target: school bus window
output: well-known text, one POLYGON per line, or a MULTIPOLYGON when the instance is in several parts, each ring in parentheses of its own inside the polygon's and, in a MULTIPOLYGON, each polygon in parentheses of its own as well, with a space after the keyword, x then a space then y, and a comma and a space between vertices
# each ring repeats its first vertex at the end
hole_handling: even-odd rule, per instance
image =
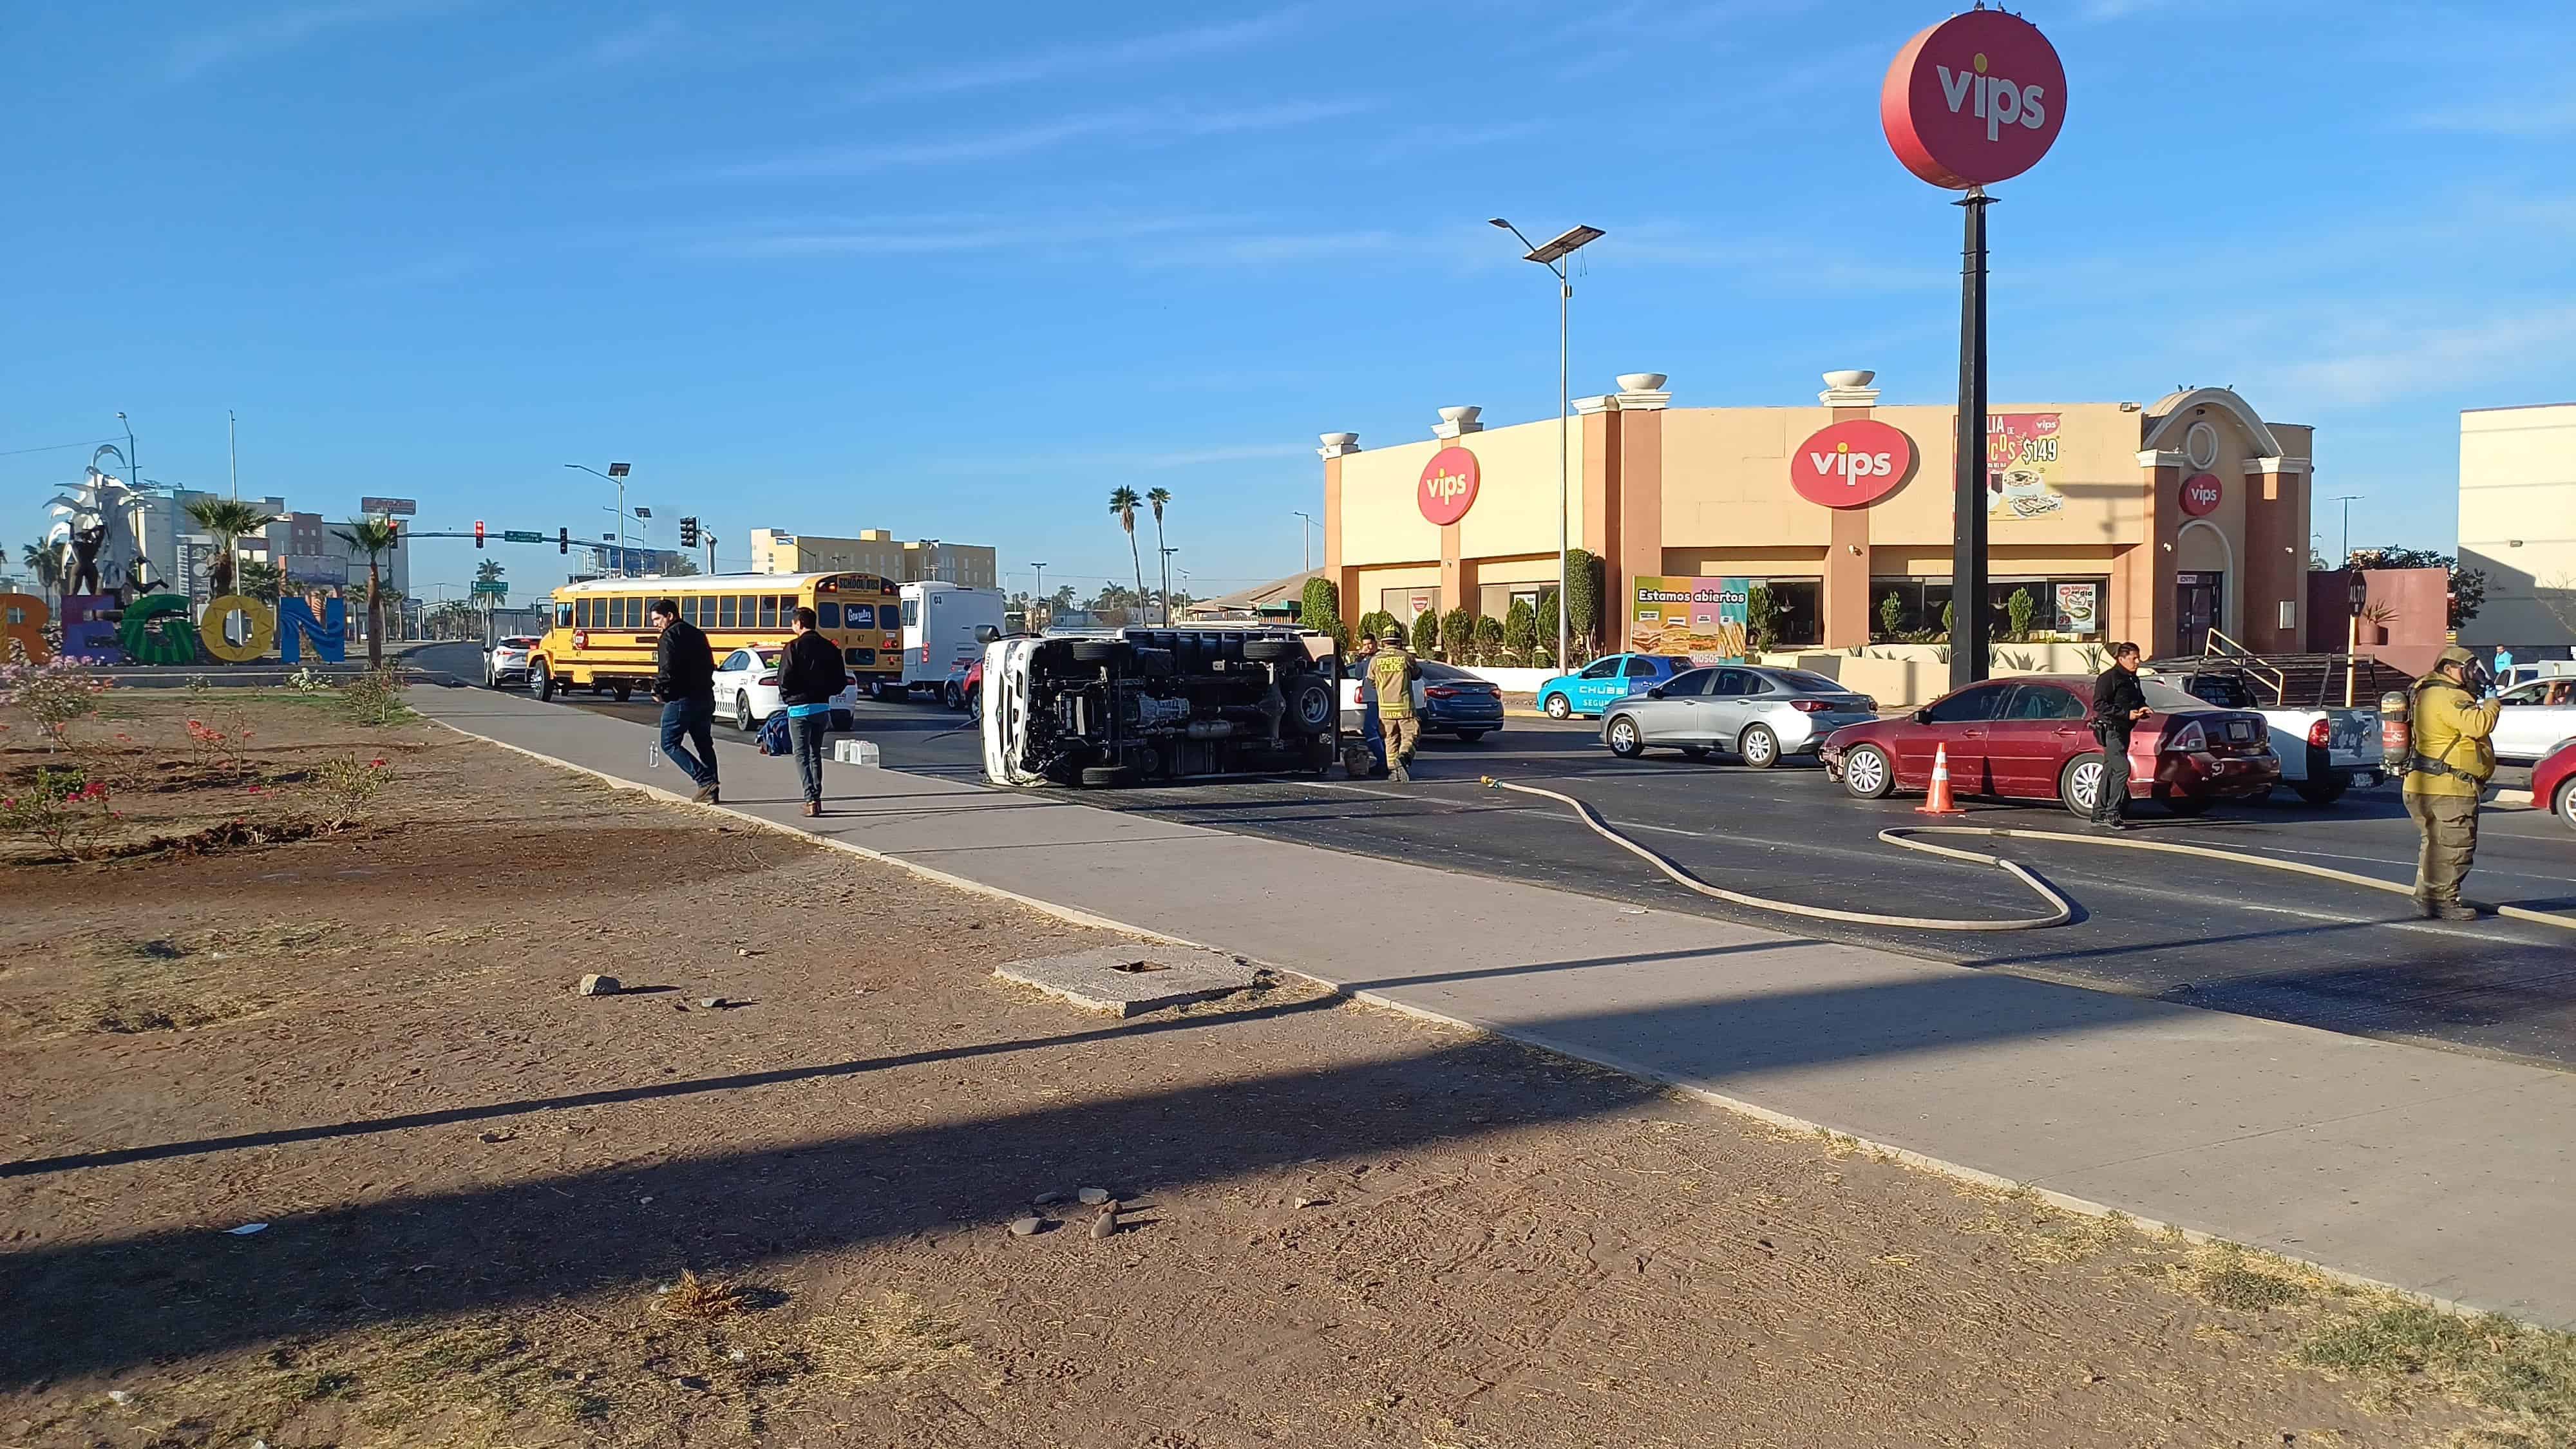
POLYGON ((585 596, 575 602, 576 616, 576 627, 587 628, 592 627, 592 600, 585 596))
POLYGON ((747 630, 755 627, 757 620, 757 601, 751 596, 737 596, 737 626, 747 630))
POLYGON ((622 629, 631 629, 638 625, 637 606, 640 601, 632 597, 615 600, 613 606, 616 611, 615 627, 622 629))
POLYGON ((559 628, 569 628, 573 626, 574 610, 573 604, 568 601, 560 601, 554 604, 555 626, 559 628))
POLYGON ((759 614, 758 612, 759 626, 763 628, 776 628, 778 620, 777 600, 775 596, 760 596, 758 600, 759 614))
POLYGON ((818 627, 825 629, 837 629, 842 627, 842 607, 838 602, 822 601, 817 604, 818 627))

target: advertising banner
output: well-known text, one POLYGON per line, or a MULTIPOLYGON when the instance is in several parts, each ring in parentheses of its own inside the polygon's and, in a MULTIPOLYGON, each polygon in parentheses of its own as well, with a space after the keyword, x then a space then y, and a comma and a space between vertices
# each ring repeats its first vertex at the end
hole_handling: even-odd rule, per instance
POLYGON ((1991 413, 1988 417, 1988 510, 1990 519, 2004 521, 2045 517, 2059 512, 2066 502, 2059 488, 2061 414, 2049 413, 1991 413))
POLYGON ((1631 649, 1643 653, 1686 656, 1699 665, 1745 662, 1750 579, 1737 577, 1641 576, 1636 579, 1632 603, 1631 649))
POLYGON ((2052 628, 2059 633, 2091 633, 2099 627, 2099 584, 2087 583, 2060 583, 2055 586, 2055 620, 2052 628))

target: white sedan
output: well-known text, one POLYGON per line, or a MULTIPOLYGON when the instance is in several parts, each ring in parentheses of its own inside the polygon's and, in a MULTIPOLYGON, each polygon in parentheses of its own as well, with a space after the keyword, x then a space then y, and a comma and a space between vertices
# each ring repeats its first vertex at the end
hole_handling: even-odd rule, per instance
MULTIPOLYGON (((785 705, 777 684, 778 665, 784 651, 779 645, 737 649, 718 662, 712 680, 719 715, 729 717, 738 729, 748 734, 761 728, 771 716, 784 710, 785 705)), ((853 726, 860 690, 855 680, 833 699, 832 729, 844 732, 853 726)))
POLYGON ((533 636, 506 636, 495 641, 485 656, 485 682, 488 687, 499 688, 506 684, 525 686, 528 681, 528 670, 531 652, 540 640, 533 636))
POLYGON ((2503 690, 2498 697, 2504 705, 2490 741, 2498 759, 2521 763, 2535 762, 2576 737, 2576 680, 2543 677, 2503 690))

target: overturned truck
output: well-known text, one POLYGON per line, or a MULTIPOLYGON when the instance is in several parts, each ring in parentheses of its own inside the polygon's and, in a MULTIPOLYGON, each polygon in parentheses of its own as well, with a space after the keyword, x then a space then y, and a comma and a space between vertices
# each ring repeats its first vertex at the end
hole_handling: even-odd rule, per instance
POLYGON ((1131 628, 1117 635, 1000 639, 988 645, 981 688, 982 743, 986 774, 997 784, 1115 787, 1232 775, 1322 774, 1336 761, 1339 732, 1338 665, 1329 640, 1288 629, 1210 628, 1131 628))

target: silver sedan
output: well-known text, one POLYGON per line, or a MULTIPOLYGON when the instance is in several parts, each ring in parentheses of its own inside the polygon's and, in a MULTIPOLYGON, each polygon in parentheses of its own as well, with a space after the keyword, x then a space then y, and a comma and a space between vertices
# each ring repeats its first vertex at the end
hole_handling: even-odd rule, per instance
POLYGON ((1729 750, 1753 768, 1769 768, 1786 756, 1814 753, 1833 730, 1876 718, 1876 702, 1814 672, 1781 667, 1717 666, 1688 670, 1645 692, 1616 701, 1604 713, 1602 740, 1616 756, 1633 759, 1651 747, 1677 747, 1689 758, 1703 759, 1713 750, 1729 750))

